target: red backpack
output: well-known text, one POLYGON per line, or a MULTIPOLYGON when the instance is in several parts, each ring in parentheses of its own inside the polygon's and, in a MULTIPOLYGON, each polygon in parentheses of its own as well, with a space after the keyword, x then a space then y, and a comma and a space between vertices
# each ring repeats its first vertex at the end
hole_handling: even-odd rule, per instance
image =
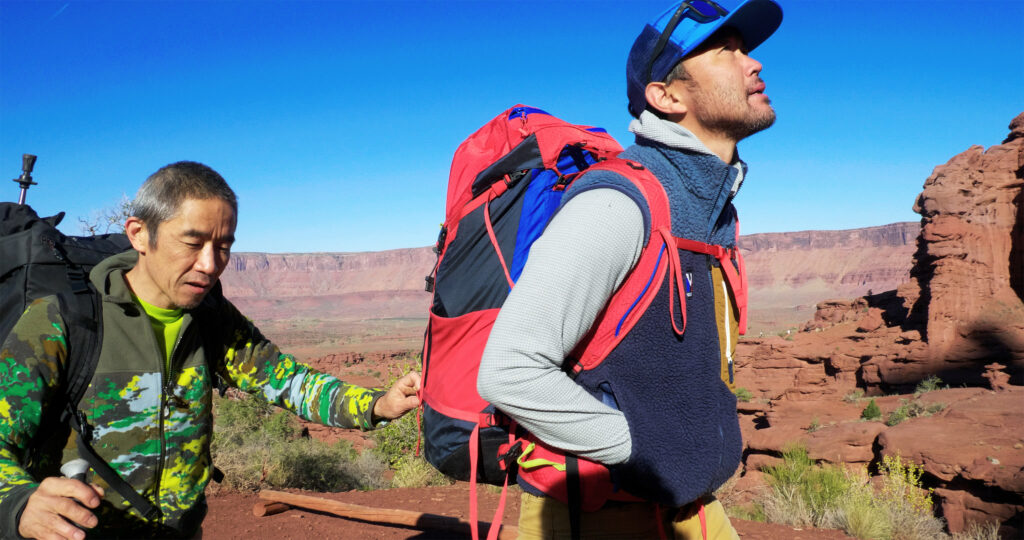
MULTIPOLYGON (((613 488, 608 469, 597 463, 567 455, 537 440, 478 395, 476 386, 479 364, 494 320, 523 268, 531 247, 559 205, 566 187, 588 168, 609 169, 632 181, 649 205, 652 235, 637 264, 615 294, 575 352, 576 363, 566 368, 578 371, 596 366, 622 340, 647 308, 667 274, 671 276, 683 312, 683 328, 675 328, 680 335, 685 328, 685 297, 678 257, 667 257, 669 272, 657 271, 660 265, 659 250, 664 245, 706 253, 724 262, 738 256, 738 250, 672 237, 668 198, 656 177, 640 165, 614 157, 623 150, 603 129, 572 125, 535 108, 517 105, 494 118, 465 140, 455 152, 449 181, 445 221, 435 248, 439 259, 426 283, 433 296, 423 348, 423 428, 426 459, 442 473, 471 483, 470 522, 477 523, 476 482, 505 486, 517 478, 559 500, 586 511, 598 510, 607 500, 639 500, 613 488), (579 481, 567 481, 567 474, 578 477, 579 481)), ((739 270, 728 275, 741 311, 741 327, 745 325, 745 283, 740 259, 739 270)), ((504 488, 494 522, 499 523, 506 498, 504 488)), ((498 527, 493 526, 488 537, 496 538, 498 527)), ((731 262, 722 265, 728 272, 735 268, 731 262)))

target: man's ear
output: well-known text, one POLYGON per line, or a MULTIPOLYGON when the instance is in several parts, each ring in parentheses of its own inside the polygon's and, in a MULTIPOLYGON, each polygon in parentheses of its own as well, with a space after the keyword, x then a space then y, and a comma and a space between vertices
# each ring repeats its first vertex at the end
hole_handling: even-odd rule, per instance
POLYGON ((661 112, 666 117, 675 117, 685 115, 688 111, 686 104, 681 97, 683 97, 678 85, 673 83, 667 85, 663 82, 650 82, 645 89, 645 96, 648 104, 653 108, 661 112))
POLYGON ((132 216, 127 219, 125 225, 125 233, 134 249, 143 255, 148 251, 149 245, 149 232, 143 221, 136 217, 132 216))

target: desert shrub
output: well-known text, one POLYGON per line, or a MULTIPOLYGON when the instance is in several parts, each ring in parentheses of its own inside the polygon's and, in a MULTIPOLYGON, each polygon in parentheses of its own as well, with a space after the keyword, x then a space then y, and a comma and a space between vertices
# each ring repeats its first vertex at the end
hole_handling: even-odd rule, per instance
POLYGON ((942 388, 942 381, 938 376, 932 375, 917 383, 914 394, 916 397, 928 392, 938 390, 942 388))
POLYGON ((796 446, 785 450, 782 464, 765 468, 769 489, 757 502, 761 506, 768 521, 784 523, 794 526, 811 526, 827 528, 840 528, 857 538, 891 540, 909 540, 946 538, 941 520, 934 517, 930 491, 921 488, 922 468, 912 463, 905 462, 898 456, 886 456, 880 465, 881 487, 877 491, 871 487, 866 469, 855 471, 838 465, 817 465, 808 457, 806 449, 796 446))
POLYGON ((990 521, 983 524, 975 522, 970 523, 964 531, 952 534, 952 540, 999 540, 999 522, 990 521))
MULTIPOLYGON (((407 456, 411 455, 416 447, 420 432, 417 414, 413 411, 400 418, 392 421, 386 426, 372 432, 371 439, 376 443, 373 451, 385 461, 390 467, 395 468, 407 456)), ((402 376, 416 368, 415 364, 411 361, 399 368, 399 373, 391 377, 385 386, 390 387, 402 376)))
POLYGON ((945 403, 934 403, 927 406, 916 400, 910 401, 903 399, 899 407, 890 413, 887 418, 886 424, 890 426, 896 425, 910 418, 924 417, 929 416, 944 409, 945 403))
POLYGON ((278 488, 296 488, 320 491, 333 491, 372 487, 353 465, 357 456, 350 443, 342 441, 333 445, 303 437, 297 418, 289 412, 276 410, 262 400, 246 395, 241 399, 214 397, 215 429, 211 446, 214 462, 225 474, 224 487, 237 490, 255 490, 264 486, 278 488))
POLYGON ((406 455, 396 464, 394 477, 392 481, 393 487, 420 487, 452 485, 454 481, 442 474, 420 456, 406 455))
POLYGON ((822 426, 818 417, 813 417, 810 424, 807 429, 808 432, 812 433, 820 430, 822 426))
POLYGON ((762 499, 760 504, 767 522, 774 523, 781 523, 796 527, 804 527, 813 525, 813 518, 797 487, 792 485, 785 486, 781 485, 772 488, 762 499))
POLYGON ((356 481, 360 489, 365 490, 385 489, 391 486, 391 482, 388 478, 387 474, 390 470, 387 463, 378 455, 372 452, 367 451, 363 451, 355 458, 348 468, 349 472, 356 481))
POLYGON ((889 426, 895 426, 911 417, 910 406, 909 402, 904 399, 900 399, 900 406, 888 414, 885 423, 889 426))
POLYGON ((874 399, 871 399, 866 407, 862 411, 861 418, 867 420, 875 420, 881 418, 881 411, 874 399))
POLYGON ((843 401, 850 403, 855 403, 861 399, 864 395, 864 389, 856 388, 849 392, 843 397, 843 401))
POLYGON ((756 502, 744 505, 735 505, 726 507, 726 512, 729 517, 737 519, 741 519, 749 521, 764 522, 768 521, 765 514, 765 510, 763 504, 759 502, 756 502))
POLYGON ((736 387, 733 391, 736 396, 738 401, 743 402, 749 402, 753 398, 753 394, 747 389, 742 387, 736 387))
POLYGON ((851 488, 844 498, 842 515, 838 519, 837 527, 857 538, 868 539, 883 539, 892 537, 892 527, 888 519, 880 519, 880 515, 883 511, 879 506, 879 502, 876 498, 874 490, 868 481, 867 471, 863 468, 858 471, 858 480, 851 484, 851 488))
POLYGON ((779 517, 788 514, 791 525, 812 525, 820 527, 835 527, 834 509, 838 508, 840 499, 849 491, 851 482, 845 469, 839 466, 830 465, 818 466, 809 458, 806 448, 794 445, 783 452, 783 464, 766 468, 769 486, 780 495, 769 511, 769 505, 765 504, 766 515, 773 513, 779 517))
POLYGON ((407 456, 414 452, 419 434, 419 427, 416 414, 413 412, 391 422, 386 426, 372 432, 371 439, 376 443, 372 451, 381 457, 389 466, 394 467, 407 456))

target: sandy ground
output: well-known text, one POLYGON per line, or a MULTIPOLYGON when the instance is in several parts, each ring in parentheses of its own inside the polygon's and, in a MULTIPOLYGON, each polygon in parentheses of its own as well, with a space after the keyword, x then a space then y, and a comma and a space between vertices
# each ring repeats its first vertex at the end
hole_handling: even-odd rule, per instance
MULTIPOLYGON (((452 531, 423 530, 348 519, 324 513, 295 508, 270 516, 254 517, 253 507, 262 502, 257 494, 210 491, 210 511, 203 526, 202 539, 271 539, 278 540, 335 539, 385 540, 400 539, 440 539, 469 538, 468 534, 452 531)), ((468 519, 469 484, 459 483, 452 486, 424 488, 406 488, 366 492, 354 491, 339 493, 316 493, 293 490, 288 491, 366 506, 406 510, 468 519)), ((734 520, 733 524, 742 539, 785 540, 838 540, 851 538, 839 531, 809 529, 801 530, 786 526, 734 520)), ((480 489, 480 515, 482 521, 490 521, 500 495, 486 489, 480 489)), ((508 501, 503 522, 507 524, 515 524, 518 514, 518 496, 511 496, 508 501)))

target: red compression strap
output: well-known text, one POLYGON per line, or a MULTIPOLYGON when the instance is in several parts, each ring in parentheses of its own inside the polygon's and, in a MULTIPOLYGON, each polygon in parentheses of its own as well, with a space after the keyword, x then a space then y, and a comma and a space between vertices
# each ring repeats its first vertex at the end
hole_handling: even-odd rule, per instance
POLYGON ((698 515, 700 523, 702 538, 703 540, 707 540, 707 527, 705 511, 705 507, 702 498, 698 498, 697 503, 699 504, 698 515))
POLYGON ((510 288, 514 286, 514 282, 510 276, 509 270, 504 258, 490 219, 489 206, 490 198, 484 206, 484 221, 490 240, 501 265, 510 288))
POLYGON ((703 253, 713 256, 718 260, 733 293, 734 301, 739 312, 738 329, 740 334, 746 334, 747 289, 745 267, 742 255, 738 247, 727 249, 719 245, 713 245, 681 238, 675 238, 675 243, 678 248, 693 252, 703 253), (734 259, 737 266, 732 265, 734 259))
POLYGON ((508 190, 509 186, 508 181, 509 178, 507 174, 504 181, 496 182, 486 191, 477 196, 465 204, 453 219, 448 219, 447 222, 453 223, 457 223, 474 210, 481 205, 500 196, 508 190))
POLYGON ((489 540, 497 540, 502 525, 503 513, 506 503, 508 487, 508 474, 506 474, 499 501, 497 508, 491 522, 487 538, 489 540))
MULTIPOLYGON (((686 310, 685 289, 681 269, 681 264, 679 258, 678 250, 674 249, 669 249, 670 253, 668 258, 670 275, 669 274, 670 294, 669 298, 670 308, 670 316, 673 328, 677 335, 684 335, 686 324, 686 310), (675 320, 674 313, 675 302, 673 300, 676 287, 678 291, 679 304, 681 308, 682 328, 677 325, 675 320)), ((671 248, 674 243, 672 234, 666 226, 657 230, 661 234, 665 243, 666 247, 671 248)))
POLYGON ((718 245, 708 244, 698 241, 681 238, 675 238, 676 247, 688 251, 708 254, 720 260, 729 256, 730 251, 722 246, 718 245))
POLYGON ((470 524, 472 540, 479 540, 478 504, 477 495, 477 482, 476 480, 479 456, 478 448, 479 446, 479 431, 480 427, 478 423, 474 428, 470 435, 469 443, 470 463, 471 468, 470 473, 470 524))

